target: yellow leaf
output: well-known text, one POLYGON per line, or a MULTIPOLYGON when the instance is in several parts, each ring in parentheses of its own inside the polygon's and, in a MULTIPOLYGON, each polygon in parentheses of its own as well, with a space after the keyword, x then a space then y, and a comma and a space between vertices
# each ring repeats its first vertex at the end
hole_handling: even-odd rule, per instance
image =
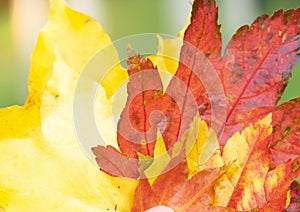
POLYGON ((40 124, 38 120, 39 116, 36 112, 34 108, 27 108, 19 106, 10 106, 12 107, 4 108, 0 109, 0 139, 15 137, 18 138, 24 138, 30 136, 39 132, 39 130, 40 124))
MULTIPOLYGON (((109 37, 99 24, 95 20, 90 17, 72 10, 68 7, 66 5, 63 0, 50 0, 50 10, 49 19, 46 25, 40 34, 37 43, 38 50, 37 48, 33 53, 29 79, 29 98, 27 103, 38 102, 52 73, 52 66, 55 59, 54 54, 55 48, 59 50, 64 61, 70 68, 79 74, 90 59, 100 50, 106 48, 110 56, 112 63, 118 60, 118 55, 116 50, 112 47, 112 43, 109 37), (110 45, 110 49, 106 47, 110 45)), ((116 80, 117 83, 110 83, 116 79, 116 74, 120 74, 120 78, 124 76, 125 71, 121 69, 119 62, 118 62, 112 71, 105 77, 105 81, 101 82, 109 97, 119 86, 119 79, 116 80), (109 78, 110 75, 114 78, 109 78)))
POLYGON ((223 160, 221 156, 220 150, 217 137, 213 130, 210 130, 207 125, 206 122, 201 120, 199 114, 197 113, 189 128, 185 131, 181 137, 180 141, 175 143, 174 147, 172 149, 172 158, 178 157, 184 149, 188 167, 189 175, 189 179, 200 171, 207 169, 215 168, 219 168, 224 166, 223 160))
MULTIPOLYGON (((132 193, 137 184, 136 180, 112 178, 100 172, 97 166, 88 159, 82 150, 78 142, 73 124, 73 98, 77 82, 83 69, 92 56, 105 47, 111 45, 111 40, 98 23, 90 17, 74 11, 67 7, 62 0, 50 0, 50 10, 48 22, 39 35, 36 47, 31 58, 31 66, 29 80, 29 96, 24 106, 14 106, 0 110, 0 208, 9 211, 114 211, 118 203, 118 211, 130 211, 132 203, 132 193), (115 189, 116 185, 120 185, 122 189, 115 189), (125 190, 129 196, 121 195, 125 190)), ((118 87, 121 80, 115 80, 116 76, 122 72, 119 62, 101 81, 103 87, 101 100, 108 102, 101 107, 108 107, 111 103, 109 98, 118 87)), ((112 62, 118 61, 116 50, 112 46, 109 50, 112 62)), ((99 80, 95 77, 91 80, 97 85, 99 80)))
POLYGON ((157 65, 158 69, 162 71, 166 71, 173 75, 174 75, 178 67, 179 56, 181 47, 183 42, 182 40, 177 38, 171 39, 165 39, 158 35, 157 34, 158 44, 158 51, 157 55, 150 56, 154 64, 157 65))
MULTIPOLYGON (((116 115, 117 112, 121 111, 122 104, 118 104, 120 103, 115 101, 119 99, 117 98, 110 98, 108 99, 104 89, 102 86, 100 86, 96 95, 95 98, 94 104, 95 118, 97 126, 102 137, 106 144, 112 146, 118 150, 119 150, 119 147, 117 143, 117 131, 113 121, 112 117, 116 115), (113 111, 112 106, 115 106, 114 110, 119 109, 118 111, 113 111)), ((97 146, 99 144, 95 144, 91 147, 97 146)))
POLYGON ((197 114, 194 118, 194 119, 190 124, 189 128, 184 132, 180 138, 180 141, 176 142, 173 147, 172 150, 171 157, 174 158, 175 158, 181 155, 183 150, 185 158, 190 152, 194 145, 199 132, 198 132, 200 120, 200 117, 198 113, 197 114))
POLYGON ((149 57, 149 58, 158 69, 163 85, 164 88, 167 88, 167 86, 172 77, 175 73, 178 67, 179 56, 181 48, 183 42, 182 39, 177 38, 169 39, 165 39, 158 35, 157 34, 158 44, 158 51, 156 55, 153 55, 149 57))
POLYGON ((171 159, 168 153, 162 136, 159 130, 158 131, 157 136, 157 140, 155 144, 154 153, 154 157, 153 161, 149 167, 144 171, 145 175, 147 178, 150 184, 151 185, 152 185, 158 176, 162 174, 163 170, 164 170, 171 159))
MULTIPOLYGON (((29 139, 5 139, 0 142, 0 148, 1 152, 0 159, 0 167, 1 165, 0 176, 1 180, 0 185, 0 206, 9 211, 54 211, 58 209, 66 211, 70 210, 75 211, 85 210, 90 211, 94 211, 97 209, 114 209, 115 199, 111 190, 110 186, 101 175, 99 171, 82 153, 78 154, 79 151, 75 151, 73 158, 67 155, 69 151, 64 150, 58 151, 44 143, 45 148, 37 148, 35 142, 46 142, 40 138, 29 139)), ((61 147, 65 147, 62 143, 61 147)))
MULTIPOLYGON (((218 141, 217 136, 214 131, 209 129, 205 121, 200 121, 196 141, 191 150, 188 154, 187 157, 187 163, 189 171, 189 179, 200 171, 205 169, 212 168, 222 167, 224 165, 220 153, 219 145, 218 141)), ((198 113, 196 117, 199 117, 198 113)))
POLYGON ((115 197, 116 203, 115 201, 117 211, 124 212, 130 211, 132 207, 134 199, 133 197, 134 197, 135 190, 138 184, 138 180, 126 178, 116 177, 112 177, 106 174, 105 178, 110 185, 111 192, 115 193, 115 197))

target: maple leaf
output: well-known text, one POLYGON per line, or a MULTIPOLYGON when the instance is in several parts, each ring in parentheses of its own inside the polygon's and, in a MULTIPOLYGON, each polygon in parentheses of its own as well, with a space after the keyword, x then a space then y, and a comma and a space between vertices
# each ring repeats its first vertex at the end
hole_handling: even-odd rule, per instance
MULTIPOLYGON (((185 32, 183 45, 180 54, 178 69, 169 84, 166 93, 174 94, 176 102, 179 106, 181 119, 180 124, 169 122, 171 131, 166 130, 164 133, 166 142, 172 144, 178 139, 187 128, 198 110, 202 118, 210 122, 211 105, 207 90, 214 87, 223 90, 215 84, 216 85, 209 84, 218 77, 214 75, 214 68, 211 64, 220 56, 221 50, 221 42, 219 28, 220 28, 217 24, 217 9, 214 1, 194 1, 191 19, 191 23, 187 28, 185 32), (210 78, 212 80, 206 80, 210 78)), ((214 92, 214 95, 221 95, 217 92, 214 92)), ((214 129, 218 131, 220 129, 214 129)))
MULTIPOLYGON (((185 43, 181 51, 179 67, 175 75, 178 78, 187 85, 188 89, 192 91, 196 100, 200 115, 204 120, 211 121, 211 101, 207 89, 216 85, 212 84, 214 80, 209 83, 209 77, 199 79, 198 68, 203 69, 208 68, 200 62, 206 62, 203 58, 195 56, 197 51, 203 53, 218 73, 223 87, 226 99, 226 107, 227 113, 224 125, 224 130, 220 143, 223 146, 230 136, 235 132, 263 117, 274 110, 289 79, 291 70, 296 66, 299 57, 298 55, 299 45, 299 19, 300 9, 285 12, 279 11, 269 18, 265 15, 257 18, 251 26, 245 26, 240 28, 229 43, 223 57, 221 57, 221 39, 220 28, 217 24, 217 9, 214 1, 194 1, 191 23, 185 33, 184 39, 185 43)), ((178 86, 176 82, 171 82, 168 88, 170 90, 176 90, 178 86)), ((190 108, 180 110, 184 118, 185 110, 190 113, 190 108)), ((184 130, 187 126, 180 126, 184 130)), ((217 132, 221 131, 218 127, 217 132)), ((176 131, 180 132, 180 128, 176 131)))
MULTIPOLYGON (((190 55, 193 53, 186 54, 186 51, 193 51, 198 50, 192 47, 195 43, 191 39, 192 45, 185 43, 181 52, 181 57, 178 70, 168 86, 167 90, 164 94, 160 77, 157 72, 157 70, 149 60, 145 59, 138 55, 129 54, 128 66, 128 70, 130 77, 130 82, 128 85, 128 97, 126 106, 123 111, 118 126, 118 143, 122 154, 131 158, 138 158, 138 152, 153 157, 157 127, 163 132, 162 134, 167 150, 171 149, 174 144, 188 127, 196 114, 198 106, 195 101, 193 94, 203 93, 202 102, 208 100, 205 88, 201 83, 200 79, 195 77, 190 76, 193 80, 188 80, 189 76, 194 74, 187 66, 194 68, 192 64, 193 60, 189 59, 186 55, 190 55), (194 92, 189 92, 190 88, 194 92)), ((204 16, 206 11, 212 10, 213 7, 216 10, 214 3, 210 5, 203 4, 198 6, 205 6, 204 12, 199 9, 200 13, 192 16, 192 22, 194 17, 204 16)), ((206 57, 200 56, 192 59, 200 59, 203 64, 197 70, 204 68, 213 69, 206 57)), ((216 21, 215 17, 208 21, 208 25, 213 25, 216 21)), ((164 64, 170 64, 169 59, 164 59, 164 64)), ((191 27, 188 27, 186 32, 191 31, 191 27)), ((201 38, 201 46, 205 46, 203 42, 201 38)), ((202 26, 200 30, 204 32, 204 28, 202 26)), ((110 164, 117 164, 116 160, 110 164)), ((161 63, 154 57, 157 63, 161 63)), ((97 147, 102 149, 105 147, 97 147)), ((199 37, 196 42, 200 40, 199 37)))
MULTIPOLYGON (((146 59, 141 56, 134 53, 133 50, 129 50, 130 57, 128 60, 128 68, 129 76, 128 91, 129 95, 125 109, 121 112, 121 118, 118 124, 117 138, 120 152, 115 149, 110 147, 98 146, 92 149, 97 158, 97 161, 102 171, 106 172, 113 176, 119 176, 133 178, 139 178, 138 168, 139 169, 138 153, 154 157, 154 149, 158 127, 157 124, 164 116, 168 116, 176 110, 176 103, 169 97, 163 94, 163 89, 159 74, 157 70, 149 59, 146 59), (158 110, 163 112, 165 114, 158 113, 154 114, 152 110, 158 110), (120 163, 124 165, 120 168, 123 170, 118 169, 120 163), (171 104, 173 107, 166 107, 166 104, 171 104), (150 118, 151 114, 151 123, 148 121, 150 118)), ((162 125, 159 129, 164 132, 166 126, 162 125)), ((172 119, 179 119, 179 117, 172 116, 172 119)))

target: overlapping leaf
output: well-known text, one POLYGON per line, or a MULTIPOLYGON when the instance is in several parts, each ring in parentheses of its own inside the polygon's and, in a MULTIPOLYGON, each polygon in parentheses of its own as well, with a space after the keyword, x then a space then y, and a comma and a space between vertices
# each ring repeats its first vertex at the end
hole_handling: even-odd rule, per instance
MULTIPOLYGON (((128 61, 128 68, 130 77, 130 81, 128 84, 128 97, 126 106, 121 115, 118 125, 118 142, 122 153, 129 157, 137 158, 137 152, 146 155, 153 156, 154 147, 156 138, 157 128, 162 121, 165 115, 166 116, 170 117, 172 122, 174 122, 175 116, 168 116, 172 111, 176 111, 176 105, 172 99, 165 96, 163 97, 163 89, 159 74, 156 68, 152 65, 151 61, 144 58, 134 53, 130 53, 130 57, 128 61), (155 113, 154 110, 162 112, 160 113, 155 113), (172 104, 175 107, 168 107, 172 104)), ((161 131, 164 131, 167 126, 160 124, 161 131)))
MULTIPOLYGON (((177 95, 182 97, 175 100, 180 107, 181 118, 184 122, 180 126, 176 125, 178 129, 171 132, 165 131, 165 137, 166 143, 174 143, 167 140, 177 139, 188 126, 196 112, 190 108, 188 96, 185 92, 188 90, 192 91, 193 97, 197 103, 198 110, 204 120, 210 122, 211 102, 207 89, 214 86, 213 82, 209 82, 209 78, 199 78, 198 69, 205 69, 209 68, 206 59, 208 60, 218 73, 225 93, 227 115, 221 142, 222 147, 231 135, 235 132, 263 117, 274 110, 290 77, 290 73, 297 63, 298 59, 298 52, 300 44, 299 37, 300 30, 298 26, 300 14, 300 9, 292 10, 285 12, 280 11, 274 14, 272 17, 264 16, 259 17, 250 27, 246 26, 240 28, 227 47, 224 56, 221 58, 221 43, 220 28, 217 24, 217 9, 214 1, 210 0, 206 0, 200 1, 198 0, 194 2, 191 23, 185 32, 183 49, 181 51, 179 66, 174 78, 169 84, 167 92, 173 93, 177 92, 177 95), (200 54, 206 55, 206 58, 196 56, 200 54), (183 82, 186 87, 181 84, 183 82)), ((221 129, 215 129, 219 132, 221 129)), ((172 121, 168 124, 172 125, 172 121)))
POLYGON ((172 98, 166 95, 163 95, 163 89, 159 74, 157 70, 153 65, 151 61, 133 53, 135 52, 130 52, 130 57, 128 61, 128 71, 130 76, 128 86, 128 92, 129 94, 126 106, 121 115, 121 118, 118 124, 117 138, 121 153, 113 148, 100 146, 93 148, 93 152, 97 157, 97 161, 102 170, 114 176, 121 176, 125 177, 136 178, 139 176, 138 153, 154 157, 154 149, 156 142, 157 130, 165 131, 167 129, 172 131, 166 123, 166 117, 171 117, 172 123, 179 122, 179 111, 177 117, 173 115, 177 108, 176 104, 172 98), (123 164, 121 168, 119 164, 123 164))
MULTIPOLYGON (((176 211, 196 211, 201 209, 206 210, 216 209, 219 207, 211 207, 206 205, 205 203, 210 202, 211 198, 210 194, 213 190, 213 182, 220 177, 222 172, 219 168, 206 170, 201 172, 197 175, 193 177, 188 182, 186 179, 188 176, 188 171, 186 162, 185 161, 171 171, 158 177, 152 186, 150 186, 146 178, 141 180, 137 189, 135 195, 135 202, 132 211, 142 211, 158 205, 165 205, 172 208, 176 211), (198 201, 201 199, 203 201, 198 201)), ((218 211, 231 211, 229 210, 221 209, 221 206, 218 211)))
MULTIPOLYGON (((287 197, 290 184, 300 172, 299 165, 300 159, 286 163, 277 167, 273 170, 270 169, 271 161, 271 153, 268 148, 268 137, 272 130, 271 123, 271 117, 270 115, 245 129, 240 133, 236 133, 228 142, 225 147, 222 156, 218 153, 224 164, 220 163, 214 163, 200 170, 188 180, 188 173, 195 171, 192 169, 188 169, 186 160, 170 171, 159 176, 151 186, 146 179, 141 179, 135 194, 135 201, 133 211, 145 210, 158 205, 165 205, 177 211, 192 211, 197 209, 228 211, 232 210, 245 211, 257 209, 260 211, 266 211, 283 210, 287 204, 287 197)), ((203 154, 199 153, 198 158, 202 158, 203 154)), ((198 136, 203 138, 202 131, 198 136)), ((209 160, 215 161, 212 156, 209 160)), ((192 128, 189 130, 196 130, 192 128)))
MULTIPOLYGON (((202 118, 208 122, 215 122, 219 120, 211 120, 211 102, 216 97, 211 97, 208 91, 211 87, 215 87, 217 82, 211 79, 203 73, 214 68, 220 78, 223 87, 226 100, 226 109, 220 104, 220 110, 227 110, 225 123, 221 126, 217 125, 216 132, 221 133, 224 126, 221 142, 222 147, 230 136, 235 132, 263 117, 274 110, 279 99, 289 79, 289 74, 297 62, 298 58, 297 53, 299 49, 299 29, 298 24, 300 13, 299 9, 286 12, 279 11, 271 17, 261 16, 249 27, 242 27, 233 38, 226 49, 225 55, 221 58, 221 39, 220 28, 217 24, 217 9, 214 1, 208 0, 198 0, 194 2, 191 23, 186 30, 184 38, 184 44, 181 51, 179 66, 175 76, 171 81, 166 92, 172 96, 179 108, 180 114, 180 125, 177 121, 168 120, 169 128, 164 131, 163 136, 168 148, 172 146, 187 128, 198 110, 202 118), (196 101, 196 109, 191 105, 196 101)), ((178 117, 177 112, 167 117, 178 117)), ((220 119, 215 113, 215 119, 220 119)), ((155 101, 158 106, 160 101, 155 101)))
MULTIPOLYGON (((126 115, 121 116, 118 128, 118 142, 122 153, 133 158, 137 158, 137 152, 148 155, 153 156, 153 148, 155 144, 156 132, 158 126, 163 133, 163 136, 167 149, 170 149, 188 127, 196 114, 198 107, 202 107, 201 112, 210 111, 205 109, 210 105, 208 96, 205 88, 198 76, 193 73, 192 69, 196 67, 199 72, 201 68, 207 68, 212 69, 204 55, 197 57, 193 56, 189 59, 189 55, 196 55, 195 50, 208 55, 215 61, 221 53, 221 45, 220 33, 214 33, 220 29, 216 24, 217 17, 210 16, 207 20, 206 25, 197 28, 197 33, 202 34, 202 37, 194 38, 195 33, 192 25, 188 26, 185 40, 186 42, 182 48, 180 61, 178 70, 169 85, 167 91, 163 94, 161 85, 159 85, 158 90, 154 92, 146 89, 147 86, 141 87, 147 91, 141 91, 140 85, 143 85, 147 81, 153 84, 160 83, 159 75, 153 78, 145 77, 146 73, 155 68, 147 61, 150 65, 146 66, 142 60, 131 59, 140 57, 136 56, 129 59, 129 72, 135 72, 132 70, 138 67, 143 76, 138 79, 132 80, 133 82, 128 85, 128 90, 129 96, 126 107, 122 113, 126 115), (203 63, 201 67, 193 61, 201 58, 203 63), (218 35, 215 40, 209 41, 210 45, 205 44, 213 35, 218 35), (138 96, 134 96, 137 92, 142 100, 138 103, 133 101, 138 101, 138 96), (203 107, 195 104, 199 102, 204 103, 203 107), (155 110, 161 113, 153 114, 155 110), (130 113, 129 107, 133 108, 130 113), (151 124, 149 118, 151 113, 151 124), (207 29, 212 29, 208 33, 207 29), (135 146, 140 146, 138 150, 135 146), (148 100, 143 99, 146 96, 148 100), (211 28, 207 26, 215 26, 211 28), (203 95, 200 98, 199 94, 203 95), (149 125, 152 126, 150 130, 149 125)), ((204 18, 209 11, 216 13, 217 10, 214 2, 204 2, 198 1, 194 6, 194 13, 192 17, 192 21, 196 26, 204 18)))
MULTIPOLYGON (((123 177, 111 177, 97 170, 85 157, 76 141, 72 118, 73 94, 80 72, 94 53, 111 43, 109 38, 93 19, 70 9, 60 0, 50 0, 50 15, 48 24, 41 33, 33 55, 29 85, 29 97, 24 106, 16 106, 0 110, 0 166, 0 210, 54 211, 58 208, 62 210, 97 210, 142 211, 158 205, 166 205, 177 211, 232 211, 239 210, 282 211, 291 203, 287 210, 298 210, 298 185, 293 180, 300 174, 299 141, 299 98, 276 108, 277 103, 289 79, 291 71, 297 62, 300 45, 300 9, 274 13, 273 17, 261 16, 249 27, 242 27, 233 38, 222 57, 220 28, 217 24, 217 9, 214 0, 195 0, 190 24, 186 30, 177 71, 164 93, 162 83, 157 69, 151 61, 131 52, 128 63, 129 71, 128 98, 119 123, 117 135, 120 151, 110 146, 106 147, 100 146, 93 148, 100 169, 109 174, 123 177), (227 106, 219 104, 220 110, 226 110, 226 120, 220 125, 225 129, 222 136, 218 115, 212 113, 212 106, 219 103, 220 93, 211 96, 209 88, 223 86, 227 106), (221 83, 211 80, 209 71, 216 71, 221 83)), ((100 82, 105 93, 101 93, 102 102, 109 103, 116 90, 128 76, 118 63, 117 53, 113 47, 108 51, 117 66, 100 82)), ((174 61, 163 60, 153 57, 158 65, 169 65, 168 71, 174 73, 174 61)), ((105 126, 105 120, 99 125, 105 126)))

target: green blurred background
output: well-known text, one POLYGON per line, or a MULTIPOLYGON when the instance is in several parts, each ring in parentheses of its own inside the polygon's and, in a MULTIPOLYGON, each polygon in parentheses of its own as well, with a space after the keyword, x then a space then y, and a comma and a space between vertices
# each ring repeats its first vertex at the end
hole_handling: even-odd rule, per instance
MULTIPOLYGON (((22 105, 26 99, 27 91, 27 80, 30 61, 30 55, 33 49, 39 31, 47 20, 48 1, 44 0, 0 0, 0 98, 0 107, 4 107, 16 104, 22 105)), ((162 33, 176 36, 177 32, 182 28, 189 13, 192 0, 153 0, 149 1, 143 0, 69 0, 68 3, 74 8, 90 15, 97 19, 103 26, 110 36, 114 40, 130 35, 149 32, 156 33, 162 33)), ((219 7, 219 21, 222 25, 223 41, 225 45, 237 28, 242 25, 251 23, 259 15, 264 13, 271 14, 276 10, 283 9, 295 8, 300 6, 300 0, 216 0, 219 7)), ((300 65, 298 64, 294 72, 293 77, 283 97, 282 102, 300 95, 300 65)))

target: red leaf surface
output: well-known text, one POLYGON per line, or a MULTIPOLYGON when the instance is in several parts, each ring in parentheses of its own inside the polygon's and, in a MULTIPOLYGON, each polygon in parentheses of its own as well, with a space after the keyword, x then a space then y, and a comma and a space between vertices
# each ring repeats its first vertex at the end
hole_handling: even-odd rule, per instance
MULTIPOLYGON (((162 84, 157 70, 150 61, 132 53, 128 61, 128 70, 130 77, 130 81, 128 84, 128 97, 126 106, 121 115, 118 127, 118 142, 121 152, 129 157, 137 158, 137 152, 147 155, 153 156, 157 127, 161 130, 167 149, 170 149, 188 127, 191 122, 194 118, 198 109, 207 114, 201 113, 205 120, 210 121, 210 110, 205 110, 210 107, 210 102, 206 90, 199 77, 207 78, 211 77, 210 73, 205 73, 205 70, 213 71, 213 66, 211 66, 206 56, 213 61, 217 61, 221 52, 221 41, 219 29, 217 25, 217 9, 214 1, 195 1, 192 19, 193 25, 189 26, 185 38, 185 44, 182 49, 179 67, 166 92, 163 94, 162 84), (191 69, 196 70, 195 74, 191 69)), ((209 87, 215 87, 214 82, 210 81, 209 87)))
POLYGON ((240 130, 249 123, 252 123, 274 110, 290 78, 290 73, 297 63, 299 57, 298 52, 300 48, 300 30, 299 26, 300 18, 300 7, 296 10, 290 10, 286 12, 278 11, 270 18, 265 15, 257 18, 250 27, 246 26, 240 28, 230 42, 222 59, 219 72, 227 100, 227 116, 223 136, 220 145, 224 145, 227 139, 235 132, 240 130))
MULTIPOLYGON (((211 100, 208 94, 208 90, 215 95, 221 94, 211 89, 219 88, 220 92, 222 90, 214 80, 217 80, 217 76, 213 65, 218 62, 221 55, 221 51, 222 47, 221 42, 220 26, 217 25, 217 10, 215 2, 211 0, 204 0, 202 1, 196 0, 193 5, 191 23, 187 28, 185 32, 183 45, 181 50, 178 70, 168 86, 167 93, 172 94, 171 96, 175 96, 175 102, 179 105, 181 116, 180 124, 176 130, 164 133, 168 135, 163 138, 168 142, 173 143, 172 139, 178 139, 187 128, 195 115, 198 110, 202 118, 210 123, 211 115, 211 100)), ((169 125, 174 125, 171 121, 169 125)))
POLYGON ((179 67, 175 75, 171 81, 165 94, 162 93, 162 84, 157 71, 150 61, 139 56, 132 56, 128 61, 129 73, 131 77, 128 87, 128 98, 126 107, 122 113, 118 128, 118 141, 122 153, 128 156, 137 158, 137 152, 147 155, 153 156, 157 126, 161 129, 168 150, 177 141, 190 124, 197 111, 201 114, 201 118, 205 120, 219 133, 224 129, 220 142, 222 147, 233 133, 258 120, 274 110, 283 91, 289 81, 290 73, 298 61, 297 53, 300 47, 300 40, 298 23, 300 19, 300 9, 285 12, 279 11, 271 17, 265 16, 259 17, 250 27, 246 26, 240 28, 227 47, 224 57, 221 58, 221 37, 217 20, 217 10, 214 0, 195 0, 193 7, 191 22, 185 33, 183 46, 181 51, 179 67), (226 109, 222 103, 222 92, 224 88, 226 99, 226 109), (223 110, 227 110, 225 123, 221 124, 223 110), (213 111, 215 116, 211 117, 212 109, 211 105, 217 105, 217 111, 213 111), (218 76, 222 84, 222 88, 215 88, 219 86, 218 76), (216 71, 219 75, 213 76, 216 71))
MULTIPOLYGON (((178 111, 177 107, 173 100, 167 94, 163 95, 163 86, 158 72, 149 59, 146 59, 139 55, 135 55, 135 52, 130 52, 130 57, 128 60, 128 72, 130 76, 130 80, 128 84, 128 97, 126 106, 122 112, 120 120, 118 124, 118 130, 117 137, 119 146, 122 153, 131 158, 138 158, 137 152, 154 157, 153 154, 157 133, 157 127, 159 127, 162 132, 166 130, 169 131, 173 131, 174 126, 169 126, 166 124, 167 120, 175 124, 179 122, 179 118, 175 115, 178 111)), ((171 144, 166 143, 168 148, 171 144)))
POLYGON ((270 148, 272 153, 273 161, 273 166, 279 165, 289 160, 292 160, 300 156, 300 112, 299 114, 300 109, 300 98, 296 99, 292 100, 281 105, 274 111, 273 116, 273 133, 270 139, 271 139, 270 148))
POLYGON ((168 147, 175 143, 181 135, 187 128, 198 110, 202 118, 214 127, 217 132, 221 132, 221 127, 225 128, 220 142, 222 147, 233 133, 258 120, 274 110, 289 80, 291 71, 295 66, 299 58, 297 54, 300 47, 300 29, 298 25, 300 18, 300 9, 285 12, 279 11, 271 17, 265 15, 257 18, 251 26, 245 26, 239 29, 226 48, 225 54, 221 59, 221 39, 220 28, 217 24, 217 10, 214 0, 196 0, 193 5, 193 10, 190 24, 185 33, 183 46, 181 52, 178 70, 169 85, 166 93, 174 99, 180 111, 180 120, 178 124, 178 112, 169 114, 168 117, 176 116, 174 123, 168 119, 168 126, 173 126, 163 132, 164 139, 168 147), (226 109, 222 103, 220 89, 216 89, 219 83, 218 78, 213 76, 213 72, 217 72, 224 90, 226 99, 226 109), (223 125, 211 123, 221 121, 219 116, 221 110, 226 110, 226 120, 223 125), (212 109, 211 104, 218 104, 219 110, 211 117, 212 109))
MULTIPOLYGON (((225 54, 221 59, 221 37, 219 27, 217 23, 217 9, 214 1, 208 0, 195 0, 193 7, 191 22, 185 33, 183 46, 181 51, 179 67, 168 88, 167 93, 177 93, 176 102, 179 106, 181 114, 181 123, 176 131, 166 132, 166 135, 174 135, 163 137, 167 142, 174 143, 170 139, 177 139, 186 129, 196 112, 192 102, 196 102, 196 107, 202 118, 208 122, 220 121, 220 117, 211 117, 212 103, 217 104, 222 95, 216 90, 212 90, 219 82, 212 75, 215 69, 219 76, 225 93, 227 114, 224 125, 224 132, 220 142, 222 147, 233 133, 258 120, 274 110, 290 78, 290 73, 297 63, 299 58, 298 51, 300 47, 300 29, 298 25, 300 20, 300 9, 285 12, 279 11, 271 17, 265 15, 257 18, 251 26, 245 26, 239 29, 226 48, 225 54), (204 75, 205 71, 211 75, 204 75)), ((218 125, 214 125, 216 132, 222 132, 218 125)), ((219 104, 218 112, 222 110, 223 105, 219 104)))
MULTIPOLYGON (((120 152, 110 146, 106 147, 100 146, 93 148, 93 152, 96 156, 96 160, 101 170, 113 176, 120 176, 132 178, 136 178, 140 177, 139 168, 138 153, 153 157, 157 134, 158 127, 161 132, 171 132, 176 129, 180 119, 180 114, 177 105, 171 97, 163 93, 162 83, 157 69, 150 60, 135 54, 134 50, 129 50, 128 69, 129 76, 128 91, 128 96, 126 106, 122 112, 118 125, 117 138, 120 152), (172 122, 174 125, 168 125, 167 122, 172 122)), ((166 143, 168 150, 174 143, 166 143)))

